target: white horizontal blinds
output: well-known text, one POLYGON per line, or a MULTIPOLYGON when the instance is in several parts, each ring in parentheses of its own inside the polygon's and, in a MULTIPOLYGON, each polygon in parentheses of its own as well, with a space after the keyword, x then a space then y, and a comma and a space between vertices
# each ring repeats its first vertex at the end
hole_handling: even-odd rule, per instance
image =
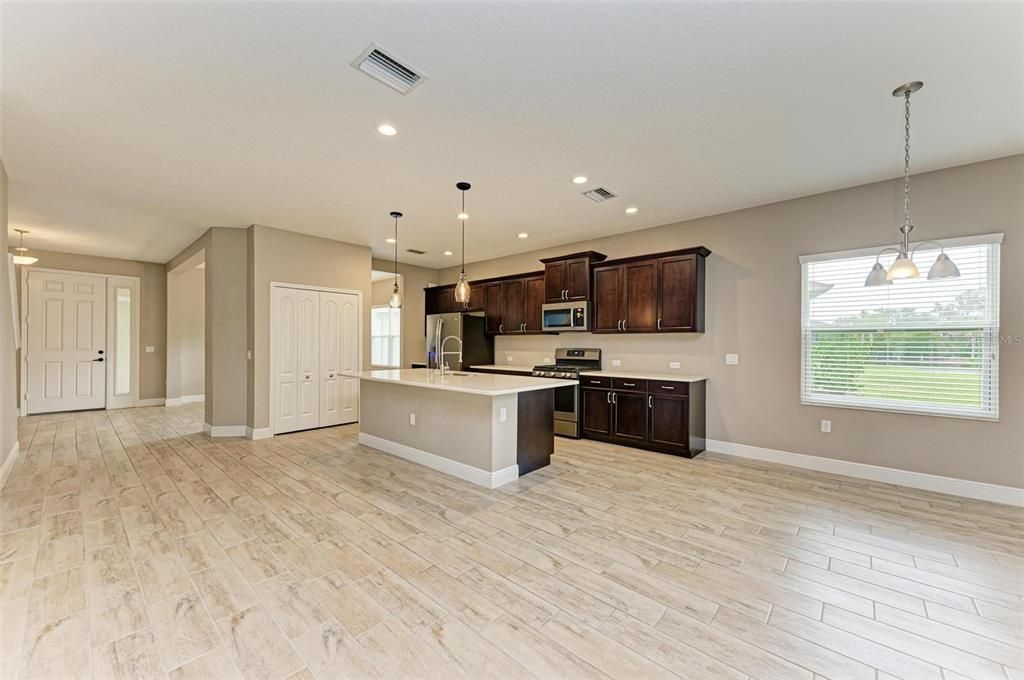
MULTIPOLYGON (((806 258, 802 266, 803 312, 803 355, 802 400, 806 403, 985 418, 998 417, 999 275, 999 244, 995 237, 991 242, 952 246, 945 251, 962 272, 959 278, 928 280, 926 274, 940 252, 938 248, 920 248, 913 257, 922 275, 916 279, 896 281, 889 285, 866 287, 863 282, 875 261, 875 255, 843 255, 806 258)), ((880 260, 888 268, 895 256, 889 253, 880 260)))

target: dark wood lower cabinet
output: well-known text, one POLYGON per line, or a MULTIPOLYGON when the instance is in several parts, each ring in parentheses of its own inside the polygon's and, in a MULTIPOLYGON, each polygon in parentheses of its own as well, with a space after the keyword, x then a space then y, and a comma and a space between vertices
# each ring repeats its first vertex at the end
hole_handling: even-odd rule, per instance
POLYGON ((647 433, 648 399, 646 393, 612 392, 613 424, 612 436, 621 439, 643 442, 646 438, 647 433))
POLYGON ((611 391, 607 389, 601 389, 581 388, 581 400, 582 430, 585 435, 610 436, 612 429, 612 414, 611 391))
MULTIPOLYGON (((694 457, 705 450, 705 382, 686 383, 667 381, 646 381, 638 380, 634 382, 641 391, 624 391, 615 387, 581 387, 582 436, 587 438, 688 457, 694 457)), ((586 386, 586 375, 580 378, 586 386)))

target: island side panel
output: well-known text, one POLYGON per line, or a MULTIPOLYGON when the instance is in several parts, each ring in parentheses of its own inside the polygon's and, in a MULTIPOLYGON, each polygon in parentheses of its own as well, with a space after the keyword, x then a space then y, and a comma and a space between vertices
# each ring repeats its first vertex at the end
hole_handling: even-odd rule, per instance
MULTIPOLYGON (((494 456, 492 450, 495 432, 495 397, 363 380, 361 384, 361 409, 360 428, 361 432, 454 461, 490 473, 515 464, 514 455, 494 456), (410 413, 416 413, 416 425, 410 425, 410 413)), ((510 426, 512 450, 515 451, 515 432, 510 426)), ((514 412, 510 408, 509 426, 515 425, 514 412)), ((501 440, 507 442, 510 438, 507 431, 501 440)))
POLYGON ((520 476, 549 465, 554 446, 554 389, 518 393, 517 426, 517 440, 516 459, 520 476))

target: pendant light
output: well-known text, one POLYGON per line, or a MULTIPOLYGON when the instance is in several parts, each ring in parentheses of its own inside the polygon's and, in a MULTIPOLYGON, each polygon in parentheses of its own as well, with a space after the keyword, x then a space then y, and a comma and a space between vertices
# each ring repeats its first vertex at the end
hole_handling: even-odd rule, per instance
POLYGON ((910 216, 910 95, 923 87, 922 81, 913 81, 897 87, 891 94, 895 97, 903 97, 905 106, 904 205, 904 223, 900 228, 901 240, 898 248, 884 248, 879 252, 875 262, 865 281, 865 286, 874 286, 891 284, 895 280, 919 278, 920 273, 913 260, 914 253, 923 246, 928 244, 939 245, 940 253, 928 274, 928 279, 953 278, 960 276, 958 268, 944 252, 942 245, 933 241, 918 244, 912 251, 909 246, 910 237, 913 227, 910 216), (888 252, 896 252, 896 259, 887 272, 880 260, 881 256, 888 252))
POLYGON ((28 248, 24 246, 24 234, 29 233, 27 230, 19 229, 15 229, 20 235, 19 246, 14 249, 16 253, 12 258, 13 263, 17 265, 30 265, 35 264, 38 260, 38 258, 27 255, 28 248))
POLYGON ((457 183, 456 187, 460 190, 462 207, 458 217, 461 222, 462 246, 462 261, 460 275, 454 291, 454 295, 455 301, 461 304, 466 304, 470 301, 471 291, 465 272, 465 220, 469 217, 465 210, 465 192, 471 188, 470 183, 462 181, 457 183))
POLYGON ((394 309, 400 309, 402 306, 402 298, 399 285, 398 260, 398 219, 404 215, 400 212, 394 211, 389 214, 394 220, 394 267, 395 279, 392 293, 389 302, 389 306, 394 309))

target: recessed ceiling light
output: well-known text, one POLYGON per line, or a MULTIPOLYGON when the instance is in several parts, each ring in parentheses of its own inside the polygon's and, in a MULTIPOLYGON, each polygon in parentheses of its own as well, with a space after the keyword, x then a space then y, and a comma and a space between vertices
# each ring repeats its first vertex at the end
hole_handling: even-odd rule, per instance
POLYGON ((528 238, 529 234, 525 232, 522 232, 518 233, 518 238, 523 239, 524 239, 528 238))
POLYGON ((448 256, 452 256, 453 254, 453 252, 449 250, 447 250, 443 252, 443 255, 448 256))
POLYGON ((396 239, 391 237, 389 237, 385 239, 386 243, 392 244, 396 243, 396 239))
POLYGON ((384 136, 392 136, 396 135, 398 131, 393 125, 387 123, 383 123, 377 126, 377 131, 384 136))
POLYGON ((583 184, 587 182, 588 178, 584 176, 577 176, 572 179, 572 183, 579 184, 583 184))
POLYGON ((627 207, 624 212, 627 214, 634 214, 638 212, 638 208, 636 207, 627 207))

